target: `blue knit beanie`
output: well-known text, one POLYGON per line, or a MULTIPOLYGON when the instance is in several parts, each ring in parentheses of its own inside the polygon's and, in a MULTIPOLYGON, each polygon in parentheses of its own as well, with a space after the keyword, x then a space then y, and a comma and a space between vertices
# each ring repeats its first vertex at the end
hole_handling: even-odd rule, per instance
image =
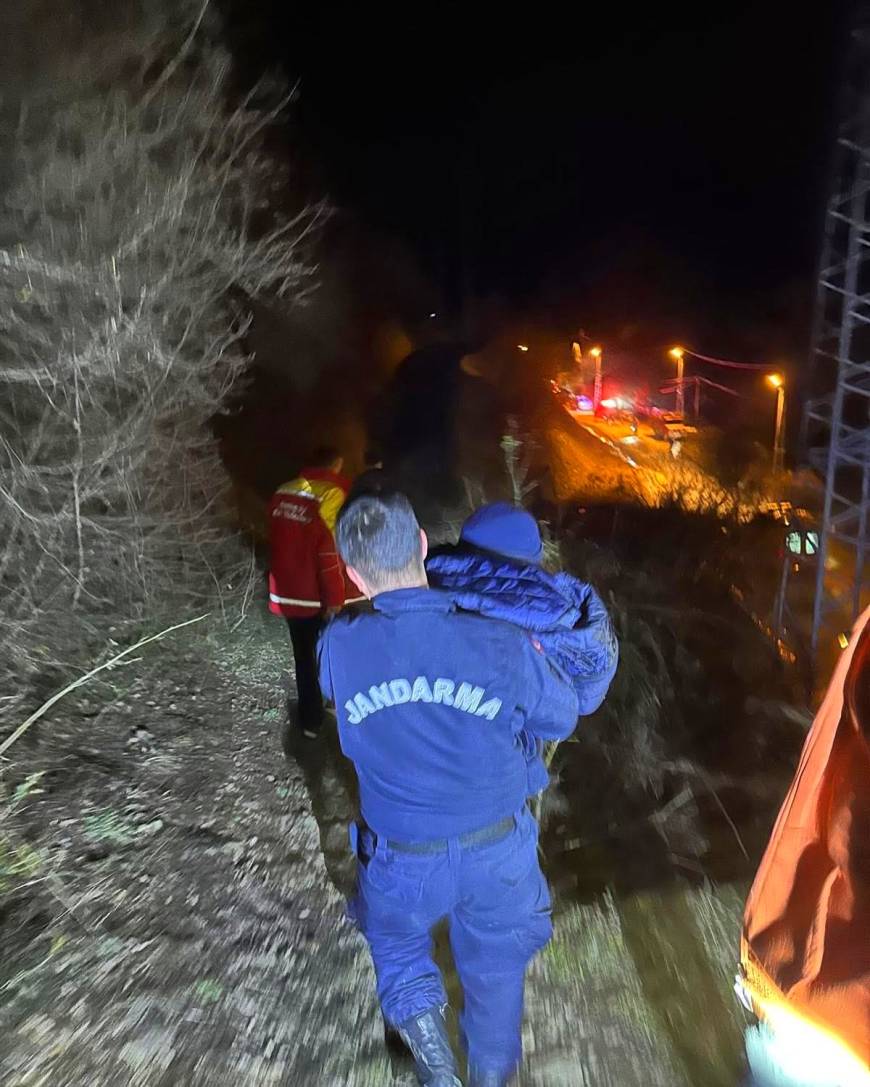
POLYGON ((477 510, 465 521, 460 534, 461 540, 476 547, 510 558, 535 563, 540 562, 543 552, 543 545, 537 522, 527 511, 505 502, 486 504, 477 510))

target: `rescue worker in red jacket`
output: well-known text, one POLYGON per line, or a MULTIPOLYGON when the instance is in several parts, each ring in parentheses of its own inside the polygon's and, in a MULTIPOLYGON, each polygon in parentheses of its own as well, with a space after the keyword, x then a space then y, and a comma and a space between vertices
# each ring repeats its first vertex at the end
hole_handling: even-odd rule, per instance
POLYGON ((337 613, 346 601, 360 595, 350 589, 333 540, 335 521, 349 489, 349 481, 342 476, 343 458, 333 447, 316 450, 309 467, 304 468, 298 477, 282 485, 274 494, 269 509, 271 564, 269 575, 269 606, 272 613, 285 617, 289 629, 295 666, 299 723, 305 736, 311 738, 318 734, 322 722, 323 701, 319 686, 315 653, 318 636, 323 622, 337 613))

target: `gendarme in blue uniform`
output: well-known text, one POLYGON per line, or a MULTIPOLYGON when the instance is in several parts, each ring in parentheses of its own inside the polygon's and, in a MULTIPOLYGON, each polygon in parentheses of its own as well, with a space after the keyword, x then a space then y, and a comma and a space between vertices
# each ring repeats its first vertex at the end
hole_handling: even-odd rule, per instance
POLYGON ((523 729, 542 739, 562 739, 575 728, 578 699, 536 646, 531 636, 508 624, 456 612, 448 596, 433 589, 408 589, 386 593, 374 598, 375 613, 338 617, 326 630, 320 646, 320 680, 324 696, 335 700, 342 749, 357 767, 363 820, 378 835, 409 842, 461 835, 493 823, 522 809, 527 792, 527 766, 518 735, 523 729))
POLYGON ((372 613, 339 616, 321 635, 319 658, 322 693, 335 701, 342 749, 357 767, 364 827, 351 834, 358 860, 354 914, 369 943, 378 980, 378 993, 386 1020, 398 1027, 447 1004, 443 983, 431 953, 431 927, 444 916, 449 919, 451 947, 465 997, 461 1028, 474 1082, 505 1083, 520 1061, 524 973, 529 960, 551 938, 550 898, 537 856, 537 827, 525 805, 529 775, 521 736, 562 739, 576 727, 577 695, 535 643, 534 636, 507 623, 457 611, 447 594, 419 587, 377 595, 372 613))

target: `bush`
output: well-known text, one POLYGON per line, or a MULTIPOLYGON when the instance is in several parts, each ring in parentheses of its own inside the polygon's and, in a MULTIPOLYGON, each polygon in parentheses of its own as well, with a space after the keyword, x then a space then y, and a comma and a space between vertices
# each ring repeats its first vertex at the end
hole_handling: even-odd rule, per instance
POLYGON ((113 35, 94 39, 85 63, 67 80, 60 69, 48 87, 28 89, 29 105, 16 116, 11 166, 14 178, 2 205, 2 237, 14 240, 0 254, 0 510, 5 536, 0 562, 0 613, 6 634, 0 654, 0 686, 20 692, 6 698, 5 710, 17 709, 27 685, 21 681, 53 664, 66 668, 96 617, 137 620, 227 588, 242 557, 222 512, 226 483, 210 424, 246 371, 243 343, 252 300, 266 296, 298 301, 313 284, 309 244, 324 208, 310 207, 280 222, 270 209, 268 195, 282 174, 261 151, 262 137, 284 107, 262 86, 228 107, 231 67, 227 54, 216 44, 209 6, 187 13, 187 5, 147 6, 147 21, 133 2, 111 8, 113 35))

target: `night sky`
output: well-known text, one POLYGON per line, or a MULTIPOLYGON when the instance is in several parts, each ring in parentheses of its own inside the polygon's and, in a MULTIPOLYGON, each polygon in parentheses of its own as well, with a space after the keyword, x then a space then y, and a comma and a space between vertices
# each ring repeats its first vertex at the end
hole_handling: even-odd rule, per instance
POLYGON ((839 64, 846 44, 847 4, 697 4, 685 16, 660 5, 637 17, 628 5, 603 5, 569 22, 563 4, 525 4, 512 16, 507 5, 291 5, 251 0, 243 6, 239 49, 251 69, 276 62, 301 83, 294 138, 308 170, 337 203, 373 230, 402 239, 438 288, 452 299, 495 294, 520 311, 557 315, 573 309, 584 323, 606 329, 644 327, 649 338, 679 333, 730 351, 754 351, 772 336, 777 349, 798 350, 805 335, 833 137, 839 64))

